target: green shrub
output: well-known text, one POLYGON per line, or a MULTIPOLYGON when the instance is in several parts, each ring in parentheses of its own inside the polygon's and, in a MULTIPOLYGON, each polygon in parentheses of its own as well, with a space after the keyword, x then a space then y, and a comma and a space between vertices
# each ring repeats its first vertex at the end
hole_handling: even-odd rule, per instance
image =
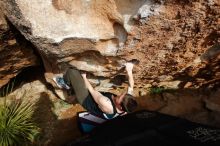
POLYGON ((38 133, 38 128, 35 124, 32 119, 33 113, 34 111, 33 104, 21 101, 19 102, 14 102, 9 105, 3 106, 0 109, 0 145, 3 146, 22 145, 26 144, 28 142, 33 142, 35 137, 38 133))
POLYGON ((7 94, 9 90, 8 88, 7 88, 5 96, 2 98, 5 98, 5 102, 1 105, 0 106, 0 146, 8 146, 21 145, 23 146, 28 144, 29 143, 34 141, 34 139, 39 132, 38 133, 38 128, 34 122, 33 119, 33 114, 35 109, 34 104, 30 103, 31 102, 26 102, 22 100, 16 101, 11 102, 10 104, 6 103, 7 94))

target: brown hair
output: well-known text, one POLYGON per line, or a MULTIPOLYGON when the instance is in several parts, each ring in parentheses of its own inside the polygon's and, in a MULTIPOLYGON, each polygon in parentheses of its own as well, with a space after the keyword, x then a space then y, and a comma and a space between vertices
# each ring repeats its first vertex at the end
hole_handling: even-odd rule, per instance
POLYGON ((129 94, 126 94, 122 102, 122 107, 124 111, 129 112, 133 112, 137 107, 137 103, 133 96, 129 94))

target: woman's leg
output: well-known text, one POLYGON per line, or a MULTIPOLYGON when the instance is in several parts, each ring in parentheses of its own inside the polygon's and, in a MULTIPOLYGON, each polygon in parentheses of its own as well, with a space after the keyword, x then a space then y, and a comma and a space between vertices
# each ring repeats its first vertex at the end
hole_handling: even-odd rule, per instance
POLYGON ((82 106, 83 102, 89 94, 89 92, 85 85, 84 80, 83 80, 81 75, 79 71, 78 70, 73 68, 69 68, 64 75, 64 79, 66 83, 72 87, 75 93, 76 97, 78 101, 82 106))

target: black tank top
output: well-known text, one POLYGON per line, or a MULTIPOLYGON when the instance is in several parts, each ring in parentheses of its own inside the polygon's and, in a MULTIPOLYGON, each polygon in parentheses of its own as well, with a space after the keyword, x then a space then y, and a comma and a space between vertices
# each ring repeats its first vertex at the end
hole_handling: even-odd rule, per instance
POLYGON ((115 96, 114 94, 107 92, 102 92, 100 93, 110 99, 111 102, 113 107, 113 114, 107 114, 103 113, 103 111, 99 108, 97 103, 94 100, 91 94, 89 92, 89 94, 85 100, 84 101, 82 106, 87 110, 92 113, 99 116, 103 117, 107 119, 110 119, 114 117, 118 114, 114 103, 112 99, 112 95, 115 96))

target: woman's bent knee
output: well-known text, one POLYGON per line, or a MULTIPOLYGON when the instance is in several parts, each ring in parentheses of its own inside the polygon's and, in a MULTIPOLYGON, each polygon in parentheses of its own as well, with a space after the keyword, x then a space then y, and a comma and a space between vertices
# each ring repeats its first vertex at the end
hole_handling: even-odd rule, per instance
POLYGON ((66 72, 66 76, 76 76, 80 74, 78 70, 71 68, 69 68, 66 72))

